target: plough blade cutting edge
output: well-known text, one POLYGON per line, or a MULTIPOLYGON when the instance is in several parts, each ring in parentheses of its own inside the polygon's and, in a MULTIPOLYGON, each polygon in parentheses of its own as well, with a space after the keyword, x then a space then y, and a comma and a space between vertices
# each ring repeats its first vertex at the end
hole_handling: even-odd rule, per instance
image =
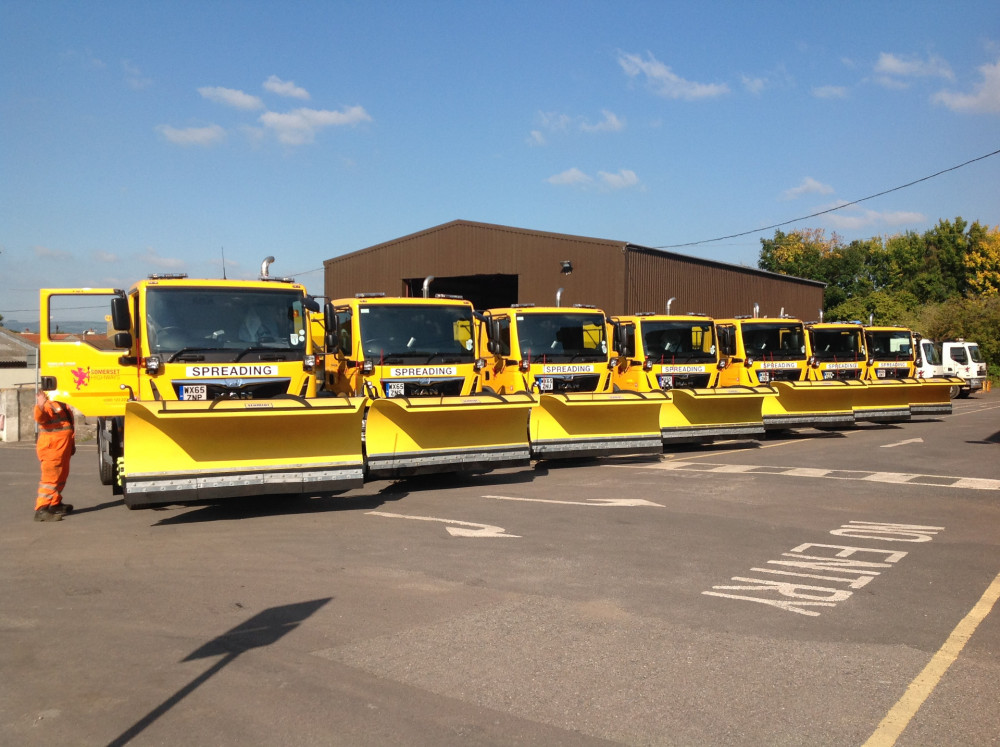
POLYGON ((911 419, 910 391, 917 380, 901 379, 884 379, 868 381, 849 380, 844 383, 851 385, 854 394, 853 407, 856 421, 861 421, 887 423, 907 421, 911 419))
POLYGON ((852 387, 846 381, 833 380, 829 381, 777 381, 770 383, 779 396, 763 398, 762 412, 765 429, 771 430, 776 429, 809 427, 826 428, 851 427, 855 422, 852 387))
POLYGON ((538 404, 531 412, 529 431, 532 457, 544 459, 592 457, 616 454, 661 453, 660 409, 670 399, 663 391, 641 392, 622 391, 610 393, 562 393, 540 394, 538 404))
POLYGON ((235 400, 126 402, 125 427, 129 434, 120 468, 124 504, 131 508, 266 494, 317 495, 360 487, 363 483, 363 460, 360 434, 365 399, 343 397, 308 399, 292 397, 269 400, 235 400))
POLYGON ((706 441, 718 438, 745 438, 758 439, 763 438, 765 431, 762 413, 763 400, 768 397, 777 397, 777 392, 769 387, 760 386, 754 387, 734 386, 718 388, 677 388, 669 391, 670 400, 662 405, 660 412, 660 425, 661 437, 664 444, 706 441))
POLYGON ((961 386, 964 380, 959 377, 947 376, 925 379, 907 379, 903 381, 911 382, 915 385, 908 389, 910 410, 914 416, 930 416, 947 415, 952 413, 952 405, 950 393, 952 387, 961 386))
POLYGON ((396 477, 426 473, 467 471, 482 472, 504 467, 523 466, 529 464, 528 418, 535 399, 526 392, 502 395, 480 394, 465 396, 444 396, 401 398, 383 398, 370 400, 365 426, 365 447, 368 475, 372 478, 396 477))

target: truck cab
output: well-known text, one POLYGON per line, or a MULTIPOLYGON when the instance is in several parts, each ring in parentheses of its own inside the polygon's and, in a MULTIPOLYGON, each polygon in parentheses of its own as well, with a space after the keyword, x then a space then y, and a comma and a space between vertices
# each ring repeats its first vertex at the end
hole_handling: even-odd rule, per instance
POLYGON ((821 322, 807 325, 814 364, 810 369, 810 378, 817 380, 863 380, 867 362, 864 330, 860 322, 848 322, 826 323, 821 322))
POLYGON ((982 356, 978 344, 962 339, 941 342, 941 360, 945 375, 955 376, 964 379, 957 396, 964 398, 968 397, 971 393, 982 389, 987 373, 985 361, 982 356))

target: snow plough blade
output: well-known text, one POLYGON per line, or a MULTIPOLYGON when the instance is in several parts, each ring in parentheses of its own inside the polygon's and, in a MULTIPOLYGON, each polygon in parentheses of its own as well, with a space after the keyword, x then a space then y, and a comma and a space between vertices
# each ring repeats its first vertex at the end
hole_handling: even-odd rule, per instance
POLYGON ((762 408, 763 421, 766 430, 807 427, 826 428, 851 427, 855 421, 853 407, 853 388, 845 381, 831 380, 827 381, 775 381, 771 383, 778 396, 764 398, 762 408))
POLYGON ((864 381, 850 380, 845 383, 851 384, 854 395, 853 408, 856 420, 881 423, 904 422, 911 419, 910 392, 917 380, 906 379, 882 379, 884 380, 864 381))
POLYGON ((660 409, 670 398, 663 392, 641 392, 622 391, 611 393, 562 393, 540 394, 538 405, 531 411, 530 428, 531 456, 544 459, 592 457, 616 454, 661 453, 662 449, 660 430, 660 409))
POLYGON ((373 478, 397 477, 427 473, 471 471, 482 472, 503 467, 527 465, 530 460, 527 429, 529 411, 536 400, 525 392, 502 395, 482 394, 463 396, 394 397, 371 400, 365 423, 365 447, 368 475, 373 478))
POLYGON ((762 439, 765 432, 762 414, 763 400, 768 397, 777 397, 777 392, 770 387, 760 386, 754 387, 734 386, 717 388, 679 388, 668 391, 671 401, 664 404, 660 412, 660 431, 664 445, 675 443, 706 442, 718 438, 728 439, 741 438, 762 439))
POLYGON ((291 397, 269 400, 159 401, 125 403, 125 430, 128 435, 120 468, 121 485, 125 504, 130 508, 258 495, 281 494, 318 495, 362 486, 363 468, 361 433, 364 397, 307 399, 291 397))
POLYGON ((951 392, 952 387, 961 386, 964 381, 960 377, 943 376, 925 379, 906 379, 902 381, 911 382, 915 385, 907 389, 910 408, 913 416, 928 416, 947 415, 952 413, 951 392))

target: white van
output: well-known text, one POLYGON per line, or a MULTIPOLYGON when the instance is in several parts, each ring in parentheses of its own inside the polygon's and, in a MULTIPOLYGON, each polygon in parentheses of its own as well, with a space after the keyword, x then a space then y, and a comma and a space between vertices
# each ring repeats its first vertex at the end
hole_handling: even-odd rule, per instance
POLYGON ((941 342, 941 359, 945 375, 951 375, 960 377, 965 380, 958 397, 968 397, 971 393, 982 389, 986 374, 986 364, 981 354, 977 343, 960 339, 941 342))

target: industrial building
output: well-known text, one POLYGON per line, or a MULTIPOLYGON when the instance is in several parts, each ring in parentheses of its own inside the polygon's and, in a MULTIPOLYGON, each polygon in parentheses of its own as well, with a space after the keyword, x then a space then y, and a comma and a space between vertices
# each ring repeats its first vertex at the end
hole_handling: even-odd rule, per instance
POLYGON ((649 311, 664 312, 667 301, 673 297, 672 313, 697 312, 720 318, 751 314, 758 303, 761 316, 785 314, 809 320, 816 319, 823 305, 824 283, 635 245, 627 241, 600 239, 458 220, 324 261, 325 296, 332 299, 352 296, 360 292, 382 292, 389 296, 420 296, 426 277, 433 276, 429 292, 464 296, 479 309, 509 306, 515 304, 556 305, 557 291, 562 305, 584 304, 596 306, 613 315, 649 311))

